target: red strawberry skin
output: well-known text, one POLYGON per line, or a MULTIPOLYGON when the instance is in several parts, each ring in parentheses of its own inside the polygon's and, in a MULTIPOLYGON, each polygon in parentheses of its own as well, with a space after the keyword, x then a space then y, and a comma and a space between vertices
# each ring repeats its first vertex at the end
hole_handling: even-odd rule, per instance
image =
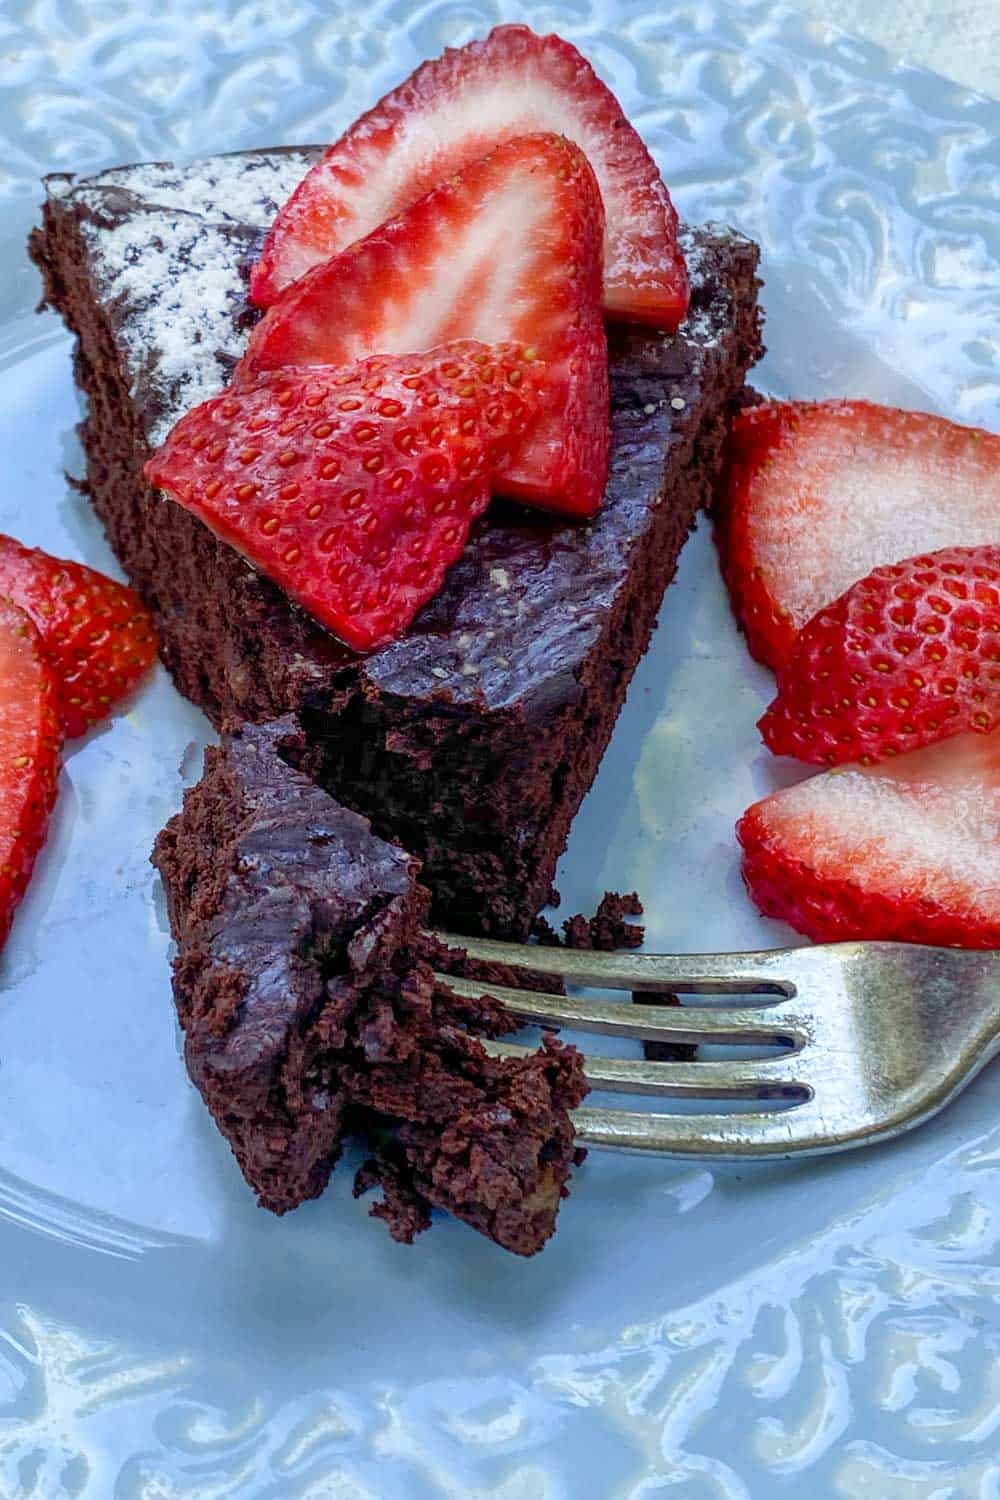
POLYGON ((24 612, 6 599, 0 599, 0 946, 6 941, 15 911, 28 884, 38 854, 44 842, 58 782, 62 736, 57 687, 37 630, 24 612))
POLYGON ((194 513, 349 646, 367 652, 401 634, 420 607, 440 589, 446 570, 463 551, 471 523, 489 503, 491 473, 507 449, 539 415, 538 361, 528 361, 517 347, 490 348, 466 342, 422 356, 376 357, 347 368, 295 368, 266 372, 198 406, 178 423, 145 468, 147 479, 194 513))
POLYGON ((1000 507, 1000 437, 930 415, 859 402, 766 403, 741 411, 732 425, 727 479, 716 517, 716 538, 733 608, 754 657, 776 670, 789 658, 797 634, 815 614, 876 568, 949 546, 975 546, 997 542, 1000 507))
POLYGON ((677 217, 653 159, 614 97, 574 46, 556 36, 539 36, 520 24, 494 28, 488 37, 426 63, 362 117, 324 154, 277 216, 253 275, 250 295, 260 307, 271 306, 285 288, 317 264, 344 250, 455 174, 506 141, 540 132, 559 132, 585 150, 596 173, 607 212, 607 232, 602 249, 604 300, 609 316, 674 330, 688 312, 688 280, 677 238, 677 217))
POLYGON ((557 136, 543 135, 513 140, 479 160, 335 258, 313 269, 283 296, 254 331, 236 379, 294 365, 344 365, 376 353, 401 354, 467 338, 487 343, 518 342, 544 360, 549 397, 546 414, 497 472, 495 488, 508 496, 569 514, 590 515, 600 506, 607 479, 610 437, 607 350, 599 297, 603 212, 595 177, 581 151, 557 136))
POLYGON ((783 920, 814 941, 893 940, 974 948, 1000 948, 1000 733, 983 735, 963 734, 872 768, 852 767, 828 771, 758 802, 741 818, 736 832, 743 851, 743 875, 752 898, 765 915, 783 920))
POLYGON ((820 612, 800 632, 778 678, 778 693, 759 725, 767 748, 814 764, 876 763, 964 731, 993 732, 1000 724, 1000 547, 950 548, 876 570, 820 612))
POLYGON ((157 645, 151 617, 136 592, 79 562, 58 559, 38 549, 28 549, 11 537, 0 535, 0 594, 17 604, 33 621, 56 676, 61 713, 66 737, 78 737, 106 716, 136 687, 156 659, 157 645))

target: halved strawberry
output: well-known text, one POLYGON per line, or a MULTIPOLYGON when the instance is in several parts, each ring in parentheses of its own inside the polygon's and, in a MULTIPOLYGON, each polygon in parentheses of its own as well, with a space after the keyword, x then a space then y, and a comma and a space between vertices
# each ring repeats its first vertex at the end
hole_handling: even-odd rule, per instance
POLYGON ((58 559, 39 549, 28 549, 11 537, 0 535, 0 592, 26 612, 39 630, 46 653, 56 675, 65 735, 76 738, 109 713, 136 686, 156 659, 157 647, 151 616, 134 591, 82 563, 58 559))
POLYGON ((313 269, 283 296, 254 331, 236 378, 290 365, 344 365, 369 354, 420 351, 457 339, 520 343, 545 360, 549 404, 544 419, 497 473, 495 484, 502 493, 573 514, 591 514, 601 502, 607 477, 609 436, 607 348, 599 303, 602 208, 595 180, 582 152, 557 136, 542 135, 511 141, 473 164, 339 256, 313 269))
POLYGON ((864 402, 768 403, 741 411, 732 427, 728 485, 718 514, 716 536, 733 607, 755 657, 776 670, 788 658, 797 633, 820 610, 877 567, 948 546, 973 546, 1000 541, 1000 437, 927 414, 901 411, 864 402))
POLYGON ((882 760, 967 730, 990 733, 1000 725, 1000 546, 947 549, 876 570, 816 615, 798 635, 788 660, 778 671, 778 695, 759 724, 765 742, 774 753, 792 755, 804 761, 830 765, 882 760))
POLYGON ((36 629, 25 613, 6 599, 0 599, 0 946, 6 941, 14 914, 28 884, 38 852, 44 843, 50 813, 56 796, 62 738, 55 679, 36 629))
POLYGON ((752 898, 764 914, 784 920, 815 941, 887 939, 980 948, 1000 948, 1000 734, 964 734, 875 767, 831 770, 766 798, 749 809, 736 828, 744 853, 744 877, 752 898))
POLYGON ((310 613, 356 650, 369 650, 401 633, 420 607, 440 589, 446 570, 463 551, 471 523, 490 502, 490 475, 507 448, 537 417, 540 362, 526 360, 517 346, 490 348, 466 341, 422 356, 376 357, 347 368, 293 368, 267 372, 196 407, 178 423, 144 470, 150 483, 165 490, 282 587, 310 613))
POLYGON ((609 316, 674 330, 687 313, 688 280, 677 238, 677 217, 653 159, 612 95, 577 49, 557 36, 539 36, 520 24, 497 27, 488 37, 426 63, 359 120, 314 166, 276 218, 251 281, 251 295, 258 306, 270 306, 286 286, 401 212, 439 184, 507 140, 544 131, 564 135, 585 151, 597 176, 608 218, 604 249, 604 300, 609 316))

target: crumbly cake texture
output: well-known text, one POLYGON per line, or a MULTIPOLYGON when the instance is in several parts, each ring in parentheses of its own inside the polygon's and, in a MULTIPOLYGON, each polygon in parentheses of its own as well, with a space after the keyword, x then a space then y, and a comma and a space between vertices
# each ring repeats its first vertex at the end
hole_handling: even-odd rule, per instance
POLYGON ((514 1029, 514 1020, 493 1001, 467 1002, 436 986, 428 960, 440 955, 422 932, 429 903, 415 858, 373 835, 366 820, 338 804, 284 759, 302 735, 292 718, 224 732, 219 748, 207 750, 205 773, 158 839, 153 858, 162 875, 175 940, 174 989, 189 1071, 261 1203, 279 1214, 322 1192, 349 1132, 368 1138, 372 1153, 356 1184, 359 1193, 379 1184, 384 1194, 373 1210, 402 1241, 429 1225, 431 1207, 445 1208, 515 1254, 533 1255, 550 1236, 576 1151, 569 1112, 586 1094, 579 1054, 549 1038, 534 1056, 492 1059, 479 1039, 514 1029))
POLYGON ((78 335, 75 371, 90 404, 83 432, 91 497, 122 564, 156 615, 164 659, 180 689, 218 720, 228 715, 257 721, 299 710, 310 740, 302 764, 338 797, 421 857, 439 923, 523 939, 546 896, 575 811, 593 779, 684 542, 717 477, 728 411, 760 349, 756 291, 757 247, 728 229, 683 231, 692 287, 692 315, 676 337, 620 327, 611 332, 612 472, 603 510, 585 527, 497 501, 445 582, 402 639, 362 659, 341 646, 183 509, 145 487, 140 470, 150 450, 183 412, 221 387, 243 350, 254 315, 246 301, 246 276, 268 223, 317 153, 301 149, 216 157, 191 167, 135 165, 83 180, 49 178, 43 225, 32 237, 32 253, 45 275, 46 298, 78 335))
POLYGON ((535 919, 532 936, 543 946, 563 946, 574 949, 609 951, 624 948, 640 948, 645 938, 645 927, 629 919, 643 915, 643 907, 638 894, 634 892, 625 894, 608 891, 603 896, 593 916, 578 913, 562 921, 562 938, 542 914, 535 919))

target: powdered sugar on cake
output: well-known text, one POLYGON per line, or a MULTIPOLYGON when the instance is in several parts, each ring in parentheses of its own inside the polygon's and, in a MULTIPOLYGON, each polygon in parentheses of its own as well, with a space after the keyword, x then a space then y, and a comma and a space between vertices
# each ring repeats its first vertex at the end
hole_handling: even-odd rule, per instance
POLYGON ((169 164, 147 164, 110 170, 71 189, 74 197, 89 213, 80 224, 98 275, 119 314, 115 333, 132 375, 131 394, 146 417, 149 443, 156 447, 183 413, 219 391, 245 346, 246 284, 240 269, 256 245, 255 229, 264 229, 305 171, 309 158, 300 152, 256 157, 221 156, 181 169, 169 164))
POLYGON ((211 157, 182 166, 175 163, 143 163, 111 169, 77 185, 76 195, 97 208, 110 187, 118 187, 156 207, 181 210, 214 220, 231 221, 264 229, 269 227, 278 210, 295 189, 316 154, 305 148, 274 152, 236 153, 211 157))
POLYGON ((215 227, 189 215, 139 214, 109 230, 88 225, 83 229, 100 273, 113 295, 127 303, 128 315, 116 332, 131 372, 130 392, 141 412, 148 405, 142 398, 141 381, 156 399, 149 404, 147 430, 151 446, 159 445, 182 413, 219 391, 227 379, 226 354, 237 359, 246 341, 236 322, 243 307, 244 287, 238 268, 247 251, 246 243, 226 237, 215 227))

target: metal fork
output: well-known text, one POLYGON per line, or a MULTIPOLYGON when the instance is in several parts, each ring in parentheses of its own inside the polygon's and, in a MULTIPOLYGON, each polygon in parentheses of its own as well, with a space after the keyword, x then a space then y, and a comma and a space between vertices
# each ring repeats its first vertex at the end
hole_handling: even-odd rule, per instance
MULTIPOLYGON (((741 1098, 772 1102, 750 1113, 667 1114, 583 1106, 572 1117, 581 1143, 630 1151, 725 1158, 766 1158, 836 1151, 889 1139, 927 1120, 944 1107, 1000 1049, 1000 952, 954 950, 895 943, 851 943, 746 953, 679 955, 602 953, 517 945, 437 933, 450 946, 464 948, 469 957, 555 978, 571 985, 638 992, 756 996, 758 1003, 662 1006, 607 1001, 493 985, 441 975, 440 982, 463 996, 493 995, 524 1022, 622 1037, 692 1045, 781 1046, 783 1054, 763 1058, 666 1062, 586 1055, 584 1071, 594 1090, 704 1099, 741 1098), (789 1108, 773 1108, 776 1101, 793 1101, 789 1108)), ((533 1049, 513 1043, 492 1043, 494 1052, 515 1057, 533 1049)))

